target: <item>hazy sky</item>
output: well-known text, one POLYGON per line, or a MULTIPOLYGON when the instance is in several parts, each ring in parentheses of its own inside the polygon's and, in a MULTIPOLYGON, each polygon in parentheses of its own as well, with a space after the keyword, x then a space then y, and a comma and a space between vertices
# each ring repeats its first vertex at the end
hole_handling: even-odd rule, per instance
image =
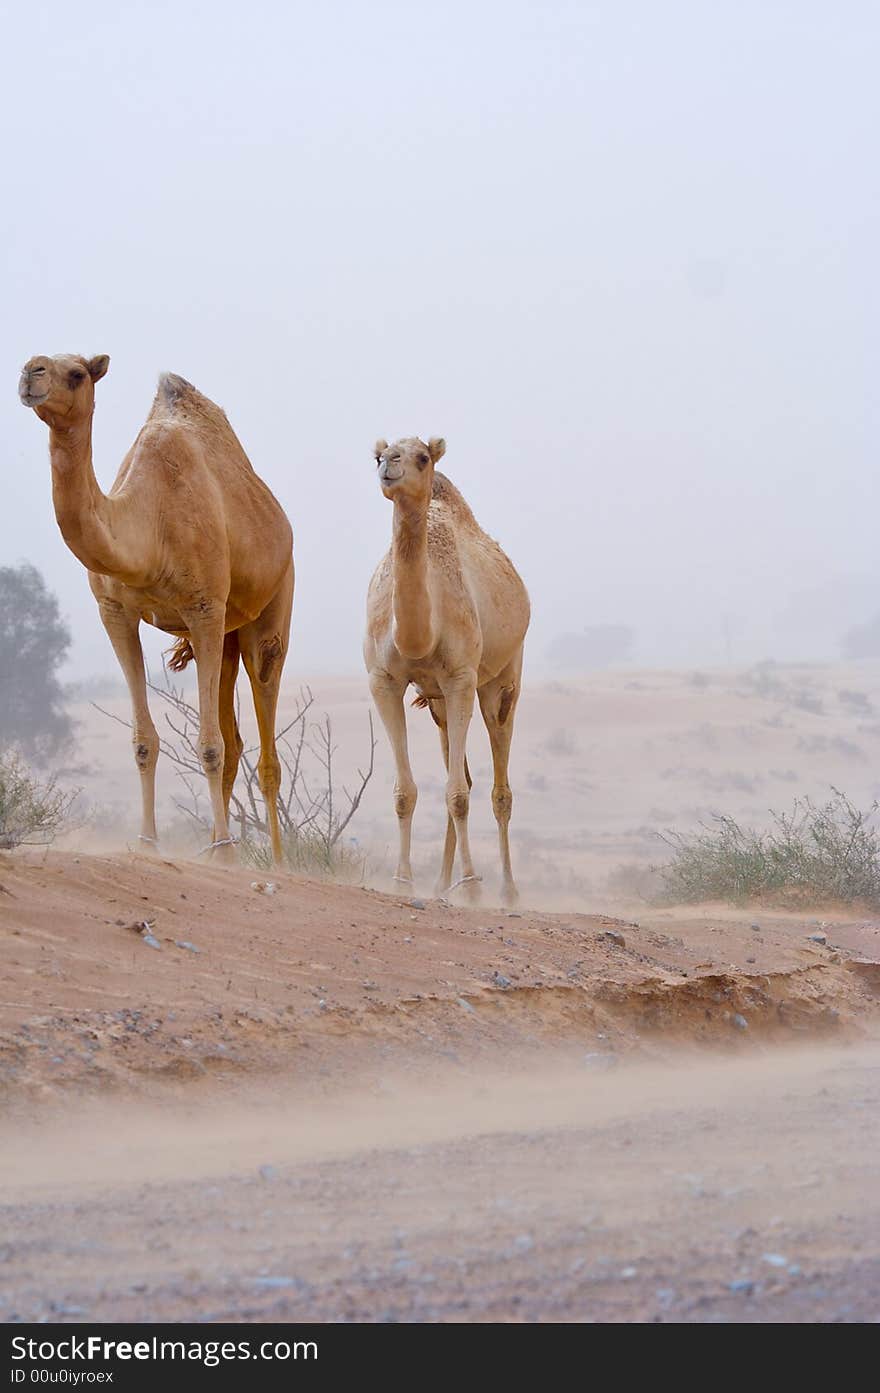
POLYGON ((871 0, 666 0, 311 3, 44 3, 5 8, 1 68, 4 283, 0 409, 3 449, 0 561, 34 560, 57 590, 75 631, 74 670, 115 670, 81 567, 63 545, 52 514, 45 427, 16 401, 18 369, 33 352, 109 352, 111 372, 97 388, 95 467, 105 488, 146 415, 160 369, 179 371, 224 406, 253 463, 290 512, 299 580, 290 675, 357 666, 367 580, 390 535, 391 509, 376 485, 370 447, 377 436, 445 434, 447 471, 520 568, 533 595, 532 665, 557 633, 597 623, 632 623, 640 661, 723 661, 725 614, 734 657, 823 655, 840 629, 880 608, 877 505, 880 8, 871 0))

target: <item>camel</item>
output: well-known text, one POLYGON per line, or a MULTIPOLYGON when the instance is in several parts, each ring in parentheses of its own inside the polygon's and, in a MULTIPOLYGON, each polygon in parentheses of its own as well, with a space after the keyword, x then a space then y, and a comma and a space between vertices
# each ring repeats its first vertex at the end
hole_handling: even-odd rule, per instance
POLYGON ((283 509, 252 468, 223 411, 179 375, 162 374, 150 413, 106 496, 98 485, 92 462, 92 428, 96 384, 108 371, 109 356, 33 356, 21 371, 19 398, 48 426, 54 512, 65 543, 85 568, 103 623, 126 679, 132 703, 132 740, 142 794, 141 849, 159 849, 155 807, 155 776, 160 740, 149 711, 145 668, 139 630, 142 621, 177 637, 170 665, 177 671, 196 658, 200 723, 198 750, 209 787, 214 826, 210 851, 221 864, 236 860, 227 814, 242 748, 233 702, 240 658, 251 682, 260 740, 258 776, 267 811, 274 861, 279 864, 283 853, 277 814, 280 766, 275 746, 275 718, 281 674, 288 643, 294 584, 292 533, 283 509))
POLYGON ((394 803, 399 825, 399 858, 395 880, 411 884, 411 826, 418 792, 409 762, 404 695, 410 683, 417 689, 415 705, 428 708, 438 728, 447 774, 447 830, 436 894, 444 896, 451 888, 456 845, 460 855, 460 881, 474 901, 479 892, 468 840, 470 779, 465 746, 476 694, 489 736, 494 768, 492 803, 499 834, 503 903, 510 905, 518 898, 510 861, 509 828, 512 804, 508 767, 515 711, 520 694, 523 646, 530 616, 529 596, 519 575, 499 545, 480 528, 464 498, 446 476, 434 469, 447 448, 443 439, 404 438, 391 446, 379 439, 374 451, 381 491, 393 504, 392 543, 374 574, 368 590, 364 655, 372 696, 388 735, 396 765, 394 803))

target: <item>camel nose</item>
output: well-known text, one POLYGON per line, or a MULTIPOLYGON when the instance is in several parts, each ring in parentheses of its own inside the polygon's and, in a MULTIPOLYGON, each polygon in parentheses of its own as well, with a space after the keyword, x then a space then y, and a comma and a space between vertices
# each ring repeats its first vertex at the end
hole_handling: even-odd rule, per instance
POLYGON ((31 406, 45 399, 48 394, 48 386, 46 368, 40 364, 34 365, 29 364, 23 370, 20 377, 18 388, 20 398, 25 405, 31 406))

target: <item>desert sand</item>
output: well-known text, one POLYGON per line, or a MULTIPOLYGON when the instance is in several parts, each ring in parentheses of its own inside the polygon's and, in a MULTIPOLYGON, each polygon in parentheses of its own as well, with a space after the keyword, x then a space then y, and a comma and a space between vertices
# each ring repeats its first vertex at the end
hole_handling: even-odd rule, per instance
MULTIPOLYGON (((657 907, 639 899, 644 869, 659 856, 655 832, 724 811, 749 819, 834 783, 863 805, 874 796, 880 676, 869 669, 766 669, 743 674, 615 674, 526 686, 514 759, 513 857, 524 899, 513 913, 495 908, 497 858, 482 737, 474 726, 474 848, 486 881, 478 908, 430 899, 445 818, 439 750, 424 712, 410 716, 417 781, 415 894, 392 892, 386 848, 394 844, 388 751, 379 741, 376 774, 350 831, 362 860, 358 884, 211 866, 169 843, 157 860, 134 855, 135 782, 124 730, 81 704, 79 781, 99 815, 55 847, 0 854, 0 1076, 3 1112, 0 1173, 5 1209, 0 1299, 6 1320, 874 1320, 880 1313, 880 923, 871 913, 838 906, 657 907)), ((312 681, 318 707, 331 711, 343 770, 362 759, 369 703, 361 680, 312 681)), ((166 823, 173 815, 173 776, 159 765, 166 823)), ((110 691, 100 702, 124 715, 124 702, 110 691)))

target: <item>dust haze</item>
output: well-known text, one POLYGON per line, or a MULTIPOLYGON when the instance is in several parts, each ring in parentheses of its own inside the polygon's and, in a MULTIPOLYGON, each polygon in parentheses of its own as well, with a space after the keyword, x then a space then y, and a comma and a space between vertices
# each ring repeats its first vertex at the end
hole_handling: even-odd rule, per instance
MULTIPOLYGON (((52 1, 3 20, 4 309, 0 409, 5 455, 0 562, 32 561, 58 596, 74 637, 65 675, 77 737, 58 775, 81 792, 73 825, 50 847, 0 851, 0 1178, 7 1218, 0 1301, 8 1319, 47 1321, 864 1321, 880 1311, 879 1115, 880 923, 874 903, 843 899, 675 904, 660 895, 666 836, 729 819, 760 828, 773 811, 841 789, 862 810, 880 797, 880 574, 875 537, 878 178, 877 10, 869 4, 498 4, 403 5, 154 4, 144 18, 100 1, 81 14, 52 1), (370 759, 370 698, 360 656, 366 586, 391 532, 370 449, 377 436, 445 435, 444 469, 525 578, 533 612, 511 761, 513 865, 522 901, 500 909, 490 747, 478 717, 470 730, 471 834, 482 899, 432 898, 446 824, 444 764, 430 714, 407 708, 417 804, 411 890, 395 882, 394 763, 377 720, 374 770, 344 837, 339 877, 210 864, 194 786, 159 758, 160 856, 138 856, 138 798, 127 697, 80 565, 63 544, 52 511, 45 432, 15 398, 20 365, 32 354, 71 351, 112 356, 96 392, 95 471, 106 488, 148 411, 160 370, 181 373, 219 404, 293 523, 298 585, 278 722, 293 718, 305 687, 330 721, 340 788, 355 788, 370 759)), ((143 628, 151 675, 160 682, 166 637, 143 628)), ((241 692, 245 747, 256 740, 249 693, 241 692)), ((153 700, 162 738, 180 738, 153 700)))
POLYGON ((876 7, 855 1, 841 14, 819 3, 668 5, 458 3, 431 14, 400 3, 293 5, 157 4, 143 18, 100 1, 81 13, 53 1, 7 15, 2 92, 6 207, 2 422, 6 462, 0 549, 38 564, 75 625, 71 676, 114 670, 81 569, 60 542, 51 519, 45 437, 15 399, 16 375, 31 353, 109 352, 112 369, 98 390, 95 465, 105 488, 144 419, 161 369, 181 373, 224 407, 252 460, 293 519, 299 580, 290 675, 358 671, 365 584, 388 539, 389 517, 375 484, 370 448, 376 436, 445 435, 447 472, 519 567, 534 600, 528 667, 539 670, 554 639, 602 624, 631 626, 636 665, 839 657, 841 635, 875 615, 878 571, 871 503, 878 414, 871 376, 877 328, 876 7))

